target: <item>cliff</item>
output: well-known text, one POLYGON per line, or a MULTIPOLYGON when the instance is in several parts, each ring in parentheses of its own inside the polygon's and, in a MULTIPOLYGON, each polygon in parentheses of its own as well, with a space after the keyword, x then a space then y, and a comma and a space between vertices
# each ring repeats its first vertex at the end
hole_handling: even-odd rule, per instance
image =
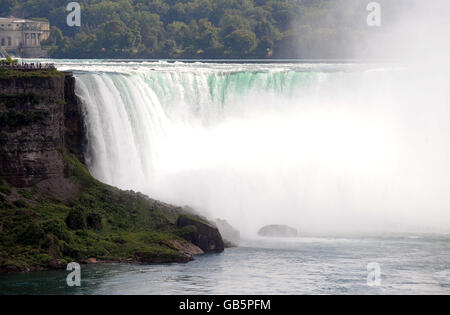
POLYGON ((52 77, 43 79, 38 77, 29 77, 19 78, 6 78, 0 79, 0 101, 2 105, 0 109, 1 146, 0 151, 1 173, 5 179, 13 185, 21 187, 33 185, 47 179, 61 178, 64 174, 64 166, 58 152, 63 145, 64 137, 64 77, 52 77))
POLYGON ((65 267, 66 262, 75 261, 85 262, 114 261, 150 263, 175 262, 186 262, 193 259, 193 255, 209 251, 223 250, 223 241, 215 225, 195 224, 203 220, 190 215, 192 221, 180 225, 180 216, 186 213, 181 208, 160 202, 133 191, 123 191, 99 182, 91 176, 83 163, 83 151, 84 133, 80 105, 75 94, 75 79, 71 73, 64 73, 53 70, 28 72, 12 71, 5 73, 0 68, 0 271, 22 271, 65 267))

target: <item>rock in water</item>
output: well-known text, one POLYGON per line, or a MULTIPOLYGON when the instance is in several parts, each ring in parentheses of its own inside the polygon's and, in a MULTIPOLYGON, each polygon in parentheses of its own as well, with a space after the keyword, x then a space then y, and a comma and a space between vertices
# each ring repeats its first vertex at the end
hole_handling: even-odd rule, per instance
POLYGON ((297 229, 284 225, 268 225, 263 227, 258 231, 258 235, 260 236, 271 237, 297 237, 298 233, 297 229))
POLYGON ((177 226, 182 228, 185 227, 191 227, 192 229, 188 231, 183 237, 190 242, 197 246, 205 252, 214 251, 224 251, 224 243, 220 233, 218 229, 215 225, 200 217, 192 215, 181 214, 178 218, 177 222, 177 226))
POLYGON ((240 232, 237 230, 232 226, 225 220, 221 219, 216 219, 216 221, 215 222, 221 234, 225 244, 225 247, 234 247, 239 245, 240 239, 240 232))

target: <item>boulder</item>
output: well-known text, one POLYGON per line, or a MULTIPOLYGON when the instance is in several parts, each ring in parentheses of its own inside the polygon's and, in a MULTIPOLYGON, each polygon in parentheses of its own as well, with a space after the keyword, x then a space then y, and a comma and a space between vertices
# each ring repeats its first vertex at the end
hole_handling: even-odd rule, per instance
POLYGON ((240 232, 232 226, 225 220, 221 219, 216 219, 216 221, 215 222, 224 241, 225 245, 225 247, 234 247, 239 245, 240 241, 240 232))
POLYGON ((218 251, 224 251, 224 243, 221 235, 217 227, 212 223, 203 218, 193 215, 181 214, 178 218, 176 223, 178 227, 192 227, 189 233, 186 233, 183 237, 190 242, 197 246, 205 252, 218 251))
POLYGON ((259 237, 260 236, 271 237, 297 237, 298 233, 297 229, 290 227, 286 225, 269 225, 262 227, 258 232, 259 237))

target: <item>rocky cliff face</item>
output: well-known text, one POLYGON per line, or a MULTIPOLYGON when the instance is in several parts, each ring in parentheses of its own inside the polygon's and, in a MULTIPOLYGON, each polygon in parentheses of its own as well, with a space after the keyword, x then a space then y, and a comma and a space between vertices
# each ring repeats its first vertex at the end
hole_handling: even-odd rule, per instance
POLYGON ((74 78, 69 74, 53 77, 21 77, 0 79, 0 171, 4 178, 14 186, 23 187, 32 186, 42 181, 52 179, 59 179, 64 177, 64 165, 61 158, 61 150, 64 144, 65 134, 65 111, 69 108, 73 108, 75 99, 70 87, 66 82, 71 83, 74 78))
POLYGON ((201 249, 206 252, 211 251, 224 251, 224 243, 220 233, 217 227, 213 223, 209 222, 204 218, 191 215, 183 214, 178 217, 177 226, 181 228, 185 228, 186 232, 184 236, 186 240, 187 240, 197 246, 201 249))
POLYGON ((0 68, 0 271, 20 271, 62 268, 70 261, 89 262, 114 261, 148 263, 186 262, 192 260, 194 255, 209 251, 223 250, 223 242, 218 229, 203 219, 193 216, 186 217, 182 208, 159 202, 139 193, 123 191, 99 182, 91 176, 83 163, 83 149, 84 133, 80 105, 75 94, 75 80, 71 73, 37 71, 30 73, 17 71, 2 73, 0 68))

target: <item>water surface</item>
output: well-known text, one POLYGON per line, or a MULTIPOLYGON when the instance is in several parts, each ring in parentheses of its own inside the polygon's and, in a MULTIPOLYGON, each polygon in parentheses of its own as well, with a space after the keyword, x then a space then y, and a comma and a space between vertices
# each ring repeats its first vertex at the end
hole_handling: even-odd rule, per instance
POLYGON ((350 238, 328 238, 260 239, 246 242, 242 247, 228 249, 223 253, 198 256, 195 261, 185 264, 155 265, 113 264, 81 265, 81 287, 67 287, 66 282, 67 271, 30 272, 25 274, 0 276, 0 294, 450 294, 450 236, 397 236, 393 237, 350 238), (371 287, 367 285, 367 264, 373 262, 379 263, 381 268, 381 287, 371 287))

